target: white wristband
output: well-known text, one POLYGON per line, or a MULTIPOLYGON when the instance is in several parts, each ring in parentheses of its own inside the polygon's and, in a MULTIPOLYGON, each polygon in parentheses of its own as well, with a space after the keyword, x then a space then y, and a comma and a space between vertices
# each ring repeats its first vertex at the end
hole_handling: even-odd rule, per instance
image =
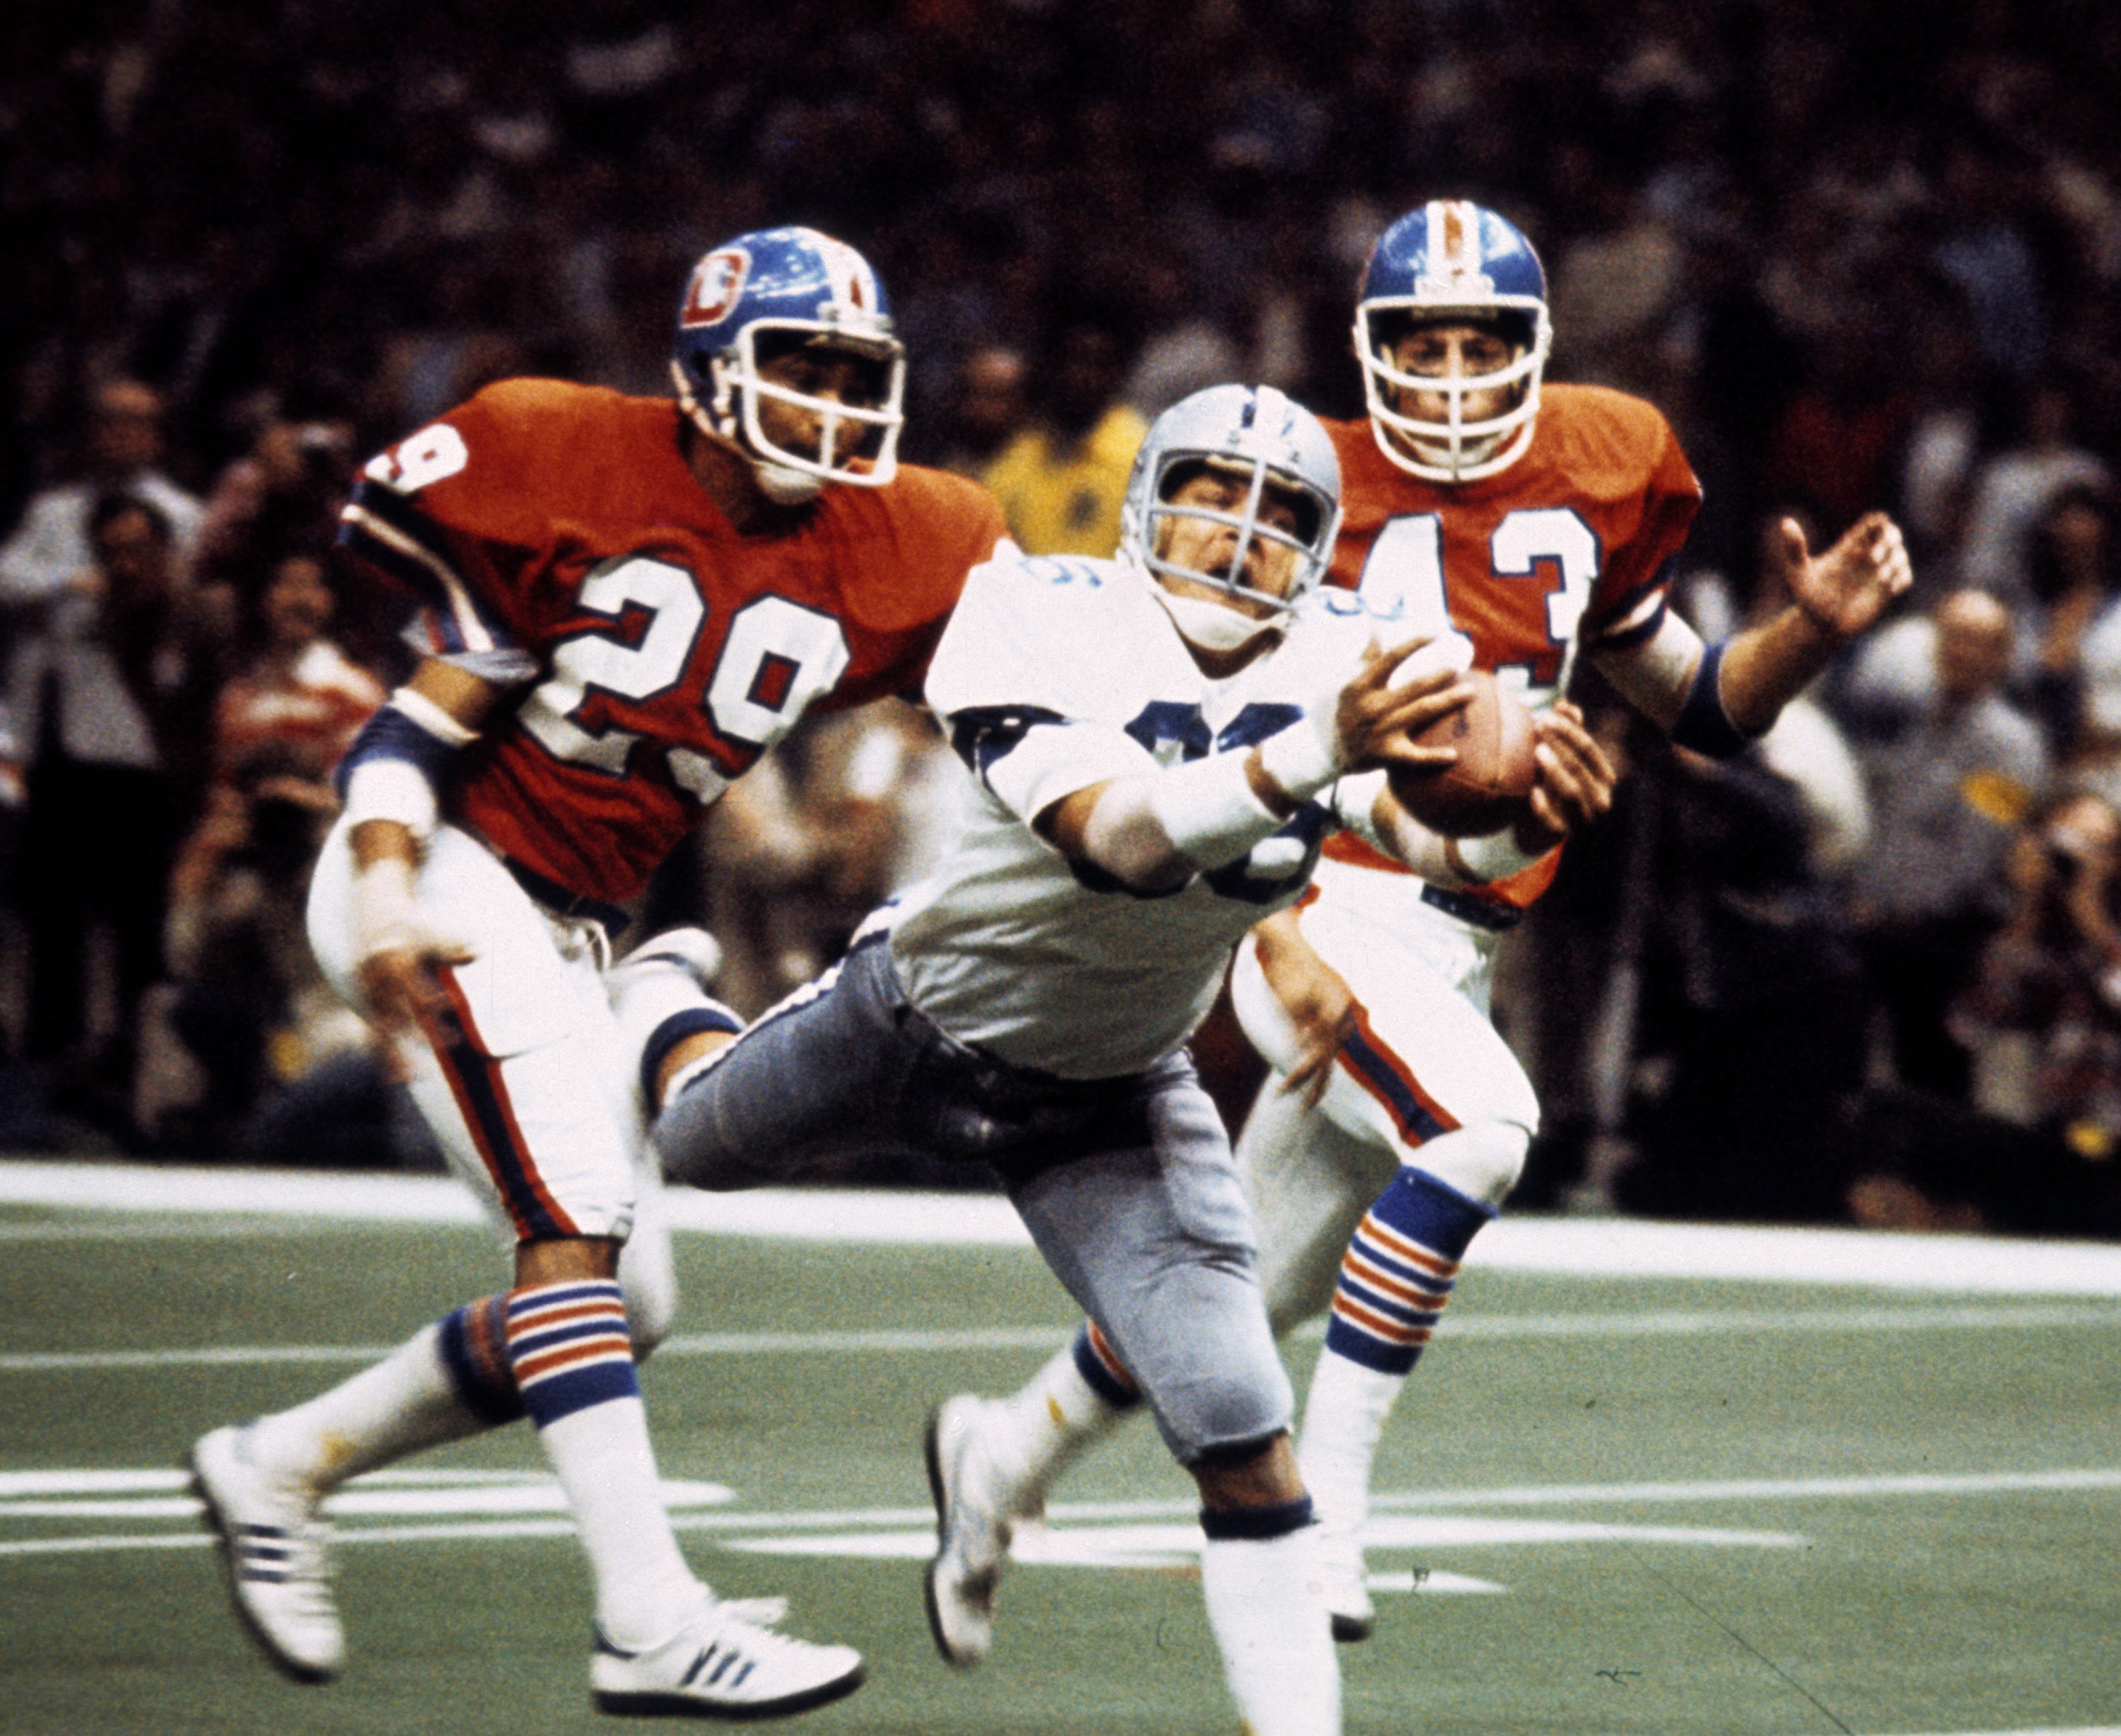
POLYGON ((1252 789, 1244 766, 1250 749, 1240 749, 1164 769, 1149 782, 1148 809, 1179 854, 1199 869, 1213 869, 1238 859, 1281 827, 1286 817, 1275 814, 1252 789))
POLYGON ((346 820, 355 826, 368 820, 389 820, 405 825, 422 841, 431 835, 438 819, 438 803, 435 788, 426 772, 409 761, 387 757, 361 760, 347 776, 344 806, 346 820))
POLYGON ((400 857, 385 856, 355 870, 352 903, 357 957, 363 960, 389 950, 418 950, 431 936, 415 894, 415 865, 400 857))
POLYGON ((1513 827, 1483 837, 1453 839, 1448 843, 1447 856, 1462 870, 1471 882, 1485 884, 1510 877, 1544 858, 1552 846, 1528 854, 1517 844, 1513 827))
POLYGON ((1333 712, 1322 707, 1308 707, 1301 717, 1259 744, 1261 768, 1293 803, 1302 803, 1336 779, 1345 768, 1340 760, 1336 720, 1333 712))

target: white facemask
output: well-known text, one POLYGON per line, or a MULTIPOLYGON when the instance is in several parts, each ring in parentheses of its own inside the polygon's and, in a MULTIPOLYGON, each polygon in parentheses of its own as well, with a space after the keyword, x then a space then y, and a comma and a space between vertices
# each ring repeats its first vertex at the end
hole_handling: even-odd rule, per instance
POLYGON ((674 359, 669 366, 681 410, 701 433, 734 451, 749 464, 761 491, 771 502, 781 506, 801 506, 816 498, 824 486, 823 478, 758 457, 732 436, 723 432, 697 400, 690 381, 674 359))

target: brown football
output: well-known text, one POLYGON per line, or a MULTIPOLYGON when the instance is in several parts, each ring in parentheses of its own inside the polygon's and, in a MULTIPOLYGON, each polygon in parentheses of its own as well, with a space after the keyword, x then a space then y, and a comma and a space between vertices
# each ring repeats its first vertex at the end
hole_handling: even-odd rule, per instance
POLYGON ((1528 709, 1489 671, 1475 670, 1465 678, 1475 689, 1467 704, 1432 725, 1415 738, 1421 745, 1456 748, 1457 760, 1445 768, 1393 767, 1391 787, 1403 806, 1431 830, 1445 836, 1472 837, 1494 833, 1527 816, 1529 796, 1536 781, 1534 725, 1528 709))

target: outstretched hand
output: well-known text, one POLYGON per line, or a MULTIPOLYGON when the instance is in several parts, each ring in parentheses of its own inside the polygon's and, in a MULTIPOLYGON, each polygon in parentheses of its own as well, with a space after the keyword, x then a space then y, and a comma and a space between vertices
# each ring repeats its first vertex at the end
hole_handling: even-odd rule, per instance
POLYGON ((1885 513, 1874 511, 1857 520, 1826 552, 1813 556, 1801 524, 1787 516, 1778 525, 1774 549, 1782 576, 1797 606, 1813 625, 1838 641, 1849 641, 1870 628, 1892 600, 1907 590, 1914 582, 1911 563, 1900 527, 1885 513))
POLYGON ((356 978, 365 1010, 372 1024, 386 1037, 394 1037, 412 1025, 431 1029, 450 1018, 452 1006, 441 974, 446 968, 471 962, 475 954, 462 940, 444 931, 417 895, 418 847, 407 827, 393 821, 368 821, 355 827, 349 842, 356 860, 352 904, 356 978))
POLYGON ((1356 1003, 1347 982, 1303 939, 1294 909, 1280 912, 1262 921, 1253 931, 1253 942, 1264 979, 1289 1019, 1294 1040, 1295 1054, 1279 1088, 1284 1093, 1298 1095, 1307 1107, 1317 1107, 1329 1085, 1342 1046, 1357 1029, 1356 1003))

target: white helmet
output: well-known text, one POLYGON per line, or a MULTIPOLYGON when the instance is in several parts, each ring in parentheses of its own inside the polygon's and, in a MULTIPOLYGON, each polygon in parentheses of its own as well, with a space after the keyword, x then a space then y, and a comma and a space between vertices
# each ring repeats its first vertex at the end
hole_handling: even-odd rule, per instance
POLYGON ((1163 412, 1152 424, 1135 460, 1121 511, 1121 555, 1149 573, 1188 580, 1270 607, 1273 619, 1288 612, 1322 581, 1330 563, 1340 521, 1340 469, 1331 441, 1314 415, 1273 387, 1225 385, 1196 392, 1163 412), (1238 531, 1238 548, 1226 572, 1206 572, 1177 565, 1158 553, 1159 520, 1175 516, 1202 518, 1230 525, 1238 531), (1172 492, 1203 466, 1228 470, 1249 478, 1244 503, 1238 511, 1225 513, 1192 504, 1176 509, 1168 503, 1172 492), (1288 547, 1298 558, 1295 574, 1286 595, 1270 595, 1241 582, 1245 556, 1254 539, 1288 547), (1299 524, 1294 535, 1260 518, 1260 505, 1270 486, 1294 498, 1299 505, 1299 524))

